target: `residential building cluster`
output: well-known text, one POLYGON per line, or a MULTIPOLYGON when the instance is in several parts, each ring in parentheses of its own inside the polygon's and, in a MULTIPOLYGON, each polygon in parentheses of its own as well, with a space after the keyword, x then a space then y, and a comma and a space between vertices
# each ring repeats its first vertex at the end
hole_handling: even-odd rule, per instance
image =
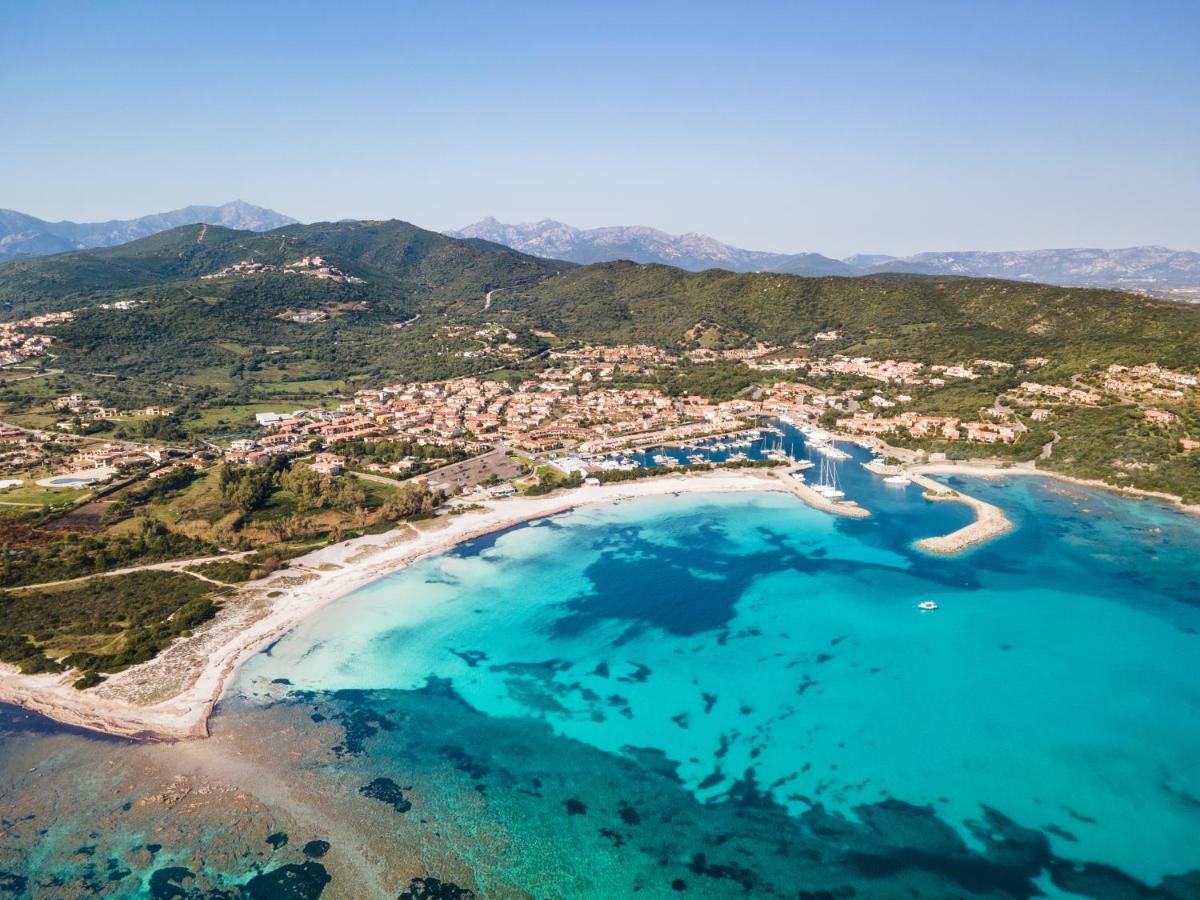
POLYGON ((51 327, 73 319, 75 314, 69 311, 34 316, 24 319, 0 323, 0 367, 20 364, 46 354, 52 342, 51 335, 28 333, 32 330, 51 327))
POLYGON ((1100 402, 1101 396, 1095 392, 1079 388, 1062 385, 1053 385, 1027 381, 1021 383, 1018 392, 1038 399, 1070 403, 1080 405, 1094 405, 1100 402))
POLYGON ((22 427, 0 421, 0 469, 7 472, 45 468, 60 472, 68 472, 79 469, 113 468, 160 463, 180 453, 167 448, 123 441, 89 441, 78 436, 22 427))
POLYGON ((36 468, 44 464, 50 458, 45 445, 55 442, 62 444, 78 439, 61 437, 50 433, 34 429, 28 429, 0 422, 0 467, 7 472, 36 468))
POLYGON ((966 441, 991 444, 996 443, 1012 443, 1024 429, 1018 423, 994 422, 962 422, 959 417, 924 415, 914 412, 906 412, 890 417, 877 417, 874 413, 860 412, 837 420, 837 429, 854 434, 881 436, 903 434, 915 439, 929 438, 952 441, 966 441))
POLYGON ((792 356, 752 361, 747 363, 753 368, 766 371, 804 369, 812 377, 844 376, 848 375, 865 378, 888 384, 925 384, 940 385, 946 383, 946 377, 972 380, 980 377, 972 368, 959 365, 940 365, 926 366, 920 362, 891 359, 878 360, 868 357, 849 357, 842 354, 835 354, 828 357, 809 358, 792 356), (934 375, 928 378, 923 372, 927 369, 934 375))
MULTIPOLYGON (((68 412, 78 417, 94 420, 113 419, 134 416, 158 417, 172 415, 173 408, 160 405, 152 405, 135 409, 127 409, 105 406, 98 400, 77 394, 59 396, 53 403, 55 410, 62 412, 68 412)), ((60 428, 70 427, 70 421, 57 423, 60 428)))
MULTIPOLYGON (((388 438, 473 452, 501 444, 532 454, 568 449, 584 454, 668 444, 745 429, 762 417, 781 417, 799 422, 833 418, 838 429, 851 434, 996 444, 1012 444, 1028 429, 1024 422, 1050 419, 1060 404, 1098 404, 1104 395, 1078 377, 1068 386, 1025 381, 969 420, 959 416, 922 414, 904 385, 941 385, 948 379, 975 380, 981 371, 1003 372, 1016 366, 1000 360, 972 359, 969 365, 928 365, 913 361, 840 355, 790 360, 815 380, 812 384, 790 379, 756 389, 753 395, 717 403, 699 396, 671 397, 651 387, 621 387, 621 382, 681 363, 684 356, 644 344, 555 350, 547 356, 550 366, 536 377, 515 383, 475 377, 395 385, 360 391, 336 410, 300 410, 293 413, 259 413, 259 424, 269 431, 262 437, 233 442, 226 458, 257 463, 276 453, 300 452, 346 440, 374 441, 388 438), (817 378, 849 375, 878 382, 878 389, 835 388, 817 378), (1027 415, 1014 413, 1010 406, 1026 407, 1027 415)), ((1106 376, 1173 390, 1187 389, 1197 380, 1193 376, 1155 366, 1112 367, 1106 376)), ((762 344, 738 357, 761 369, 779 349, 762 344)), ((1167 410, 1144 410, 1146 419, 1159 425, 1175 422, 1178 414, 1167 410)), ((503 329, 479 329, 475 335, 486 340, 509 340, 503 329)), ((413 467, 415 459, 388 462, 380 471, 401 472, 413 467)), ((1024 366, 1046 365, 1046 359, 1025 360, 1024 366)), ((322 464, 339 468, 345 463, 327 460, 322 464)))
POLYGON ((1106 391, 1127 397, 1145 394, 1156 397, 1173 400, 1183 399, 1185 390, 1196 387, 1200 383, 1200 379, 1195 375, 1163 368, 1154 363, 1130 367, 1112 365, 1108 367, 1103 385, 1106 391))
POLYGON ((201 276, 202 280, 208 280, 236 276, 244 276, 271 273, 297 274, 318 279, 351 284, 364 284, 365 280, 348 274, 336 267, 329 265, 322 256, 306 256, 299 260, 280 266, 248 260, 232 264, 216 272, 201 276))
POLYGON ((673 398, 649 387, 624 390, 597 385, 598 371, 634 364, 609 362, 593 363, 588 356, 564 356, 561 361, 573 364, 516 385, 470 377, 442 381, 399 384, 360 392, 336 411, 317 410, 259 414, 259 421, 270 433, 258 438, 234 440, 225 454, 227 461, 261 463, 274 454, 305 451, 318 439, 328 445, 337 441, 395 439, 475 450, 501 442, 531 453, 569 447, 595 453, 618 447, 655 445, 744 428, 744 418, 758 412, 759 404, 745 399, 717 403, 695 396, 673 398))
POLYGON ((721 360, 742 361, 752 365, 756 361, 779 351, 778 347, 759 342, 752 348, 735 348, 719 350, 700 348, 688 350, 685 355, 693 362, 711 362, 721 360))

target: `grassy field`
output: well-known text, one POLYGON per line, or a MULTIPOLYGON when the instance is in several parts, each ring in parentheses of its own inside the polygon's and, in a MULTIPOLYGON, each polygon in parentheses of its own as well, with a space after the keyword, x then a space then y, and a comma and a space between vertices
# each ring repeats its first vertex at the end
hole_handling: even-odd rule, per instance
POLYGON ((309 379, 286 381, 270 381, 255 383, 254 392, 264 395, 295 394, 306 394, 327 395, 335 393, 343 393, 349 389, 346 381, 315 378, 309 379))
MULTIPOLYGON (((259 402, 222 405, 200 410, 184 419, 184 424, 189 430, 201 433, 219 433, 257 427, 254 418, 255 414, 261 412, 290 413, 298 408, 298 400, 264 400, 259 402)), ((337 400, 319 399, 304 402, 305 407, 334 408, 337 404, 337 400)))
POLYGON ((0 504, 28 506, 62 506, 75 503, 89 493, 88 489, 72 488, 48 488, 37 486, 32 478, 27 478, 23 486, 0 490, 0 504))

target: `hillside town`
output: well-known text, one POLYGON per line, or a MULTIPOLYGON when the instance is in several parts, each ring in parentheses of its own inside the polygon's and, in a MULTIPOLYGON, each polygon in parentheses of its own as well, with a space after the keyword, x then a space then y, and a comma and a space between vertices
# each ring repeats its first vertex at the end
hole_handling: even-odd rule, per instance
MULTIPOLYGON (((947 365, 839 354, 809 356, 806 344, 785 348, 760 343, 750 349, 671 351, 648 345, 576 346, 550 351, 542 370, 499 380, 478 376, 367 387, 326 404, 254 414, 256 430, 208 448, 227 464, 263 466, 279 455, 304 456, 312 469, 330 478, 352 468, 400 479, 501 448, 535 463, 569 454, 584 472, 599 465, 605 455, 680 444, 744 431, 774 419, 816 425, 847 438, 918 449, 1020 446, 1032 428, 1050 435, 1057 417, 1108 403, 1135 404, 1148 425, 1179 432, 1178 450, 1187 454, 1200 448, 1199 436, 1188 433, 1181 411, 1200 397, 1200 376, 1151 363, 1119 365, 1050 382, 1034 380, 1050 360, 1035 357, 1016 364, 980 358, 947 365), (651 384, 661 374, 714 361, 734 362, 762 375, 779 372, 785 379, 759 382, 728 399, 718 400, 692 393, 672 394, 651 384), (930 412, 928 399, 949 382, 973 383, 999 374, 1005 386, 971 415, 930 412), (385 461, 347 459, 344 448, 383 441, 405 444, 414 452, 385 461)), ((156 444, 86 439, 70 453, 62 451, 86 432, 81 423, 172 417, 173 407, 157 404, 124 409, 75 392, 55 398, 50 406, 62 416, 51 430, 0 426, 0 476, 45 468, 37 474, 48 477, 86 470, 89 481, 99 481, 139 461, 157 465, 165 459, 156 444)), ((484 346, 515 352, 515 334, 496 325, 469 332, 484 346)), ((47 327, 71 317, 69 312, 14 323, 13 328, 47 327)), ((180 445, 174 455, 181 458, 193 452, 180 445)))
MULTIPOLYGON (((879 382, 881 388, 827 387, 793 380, 764 384, 733 399, 718 401, 695 395, 671 396, 650 387, 614 387, 613 382, 644 378, 660 367, 677 364, 679 357, 659 348, 635 345, 574 348, 550 353, 551 366, 534 377, 511 383, 472 377, 362 389, 336 408, 258 414, 265 434, 235 442, 226 452, 227 459, 248 463, 263 462, 273 454, 300 452, 314 444, 398 438, 422 444, 458 447, 472 453, 499 444, 533 455, 567 450, 588 455, 668 445, 742 430, 772 417, 827 425, 848 436, 942 441, 981 445, 1013 444, 1028 430, 1027 422, 1045 422, 1064 409, 1095 404, 1113 392, 1181 400, 1197 383, 1196 376, 1154 366, 1110 367, 1102 384, 1093 389, 1026 381, 997 397, 994 405, 979 410, 977 420, 950 415, 932 415, 913 408, 914 396, 895 387, 942 385, 949 379, 976 380, 979 370, 996 371, 1011 368, 1010 364, 978 358, 965 365, 924 365, 918 362, 835 357, 802 362, 813 382, 832 374, 879 382)), ((1179 417, 1148 406, 1143 412, 1147 420, 1166 425, 1179 417)), ((761 355, 742 359, 758 368, 761 355)), ((1029 368, 1043 366, 1046 360, 1030 360, 1029 368)))

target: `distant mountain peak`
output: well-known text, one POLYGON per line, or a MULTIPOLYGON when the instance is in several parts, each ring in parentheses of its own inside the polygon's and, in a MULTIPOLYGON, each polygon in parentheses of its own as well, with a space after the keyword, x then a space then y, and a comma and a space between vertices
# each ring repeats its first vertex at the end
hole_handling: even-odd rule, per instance
POLYGON ((1113 249, 1095 248, 1065 248, 1019 251, 945 251, 921 253, 902 258, 893 258, 867 268, 870 273, 891 272, 1002 278, 1067 286, 1098 287, 1144 291, 1179 299, 1200 300, 1200 253, 1174 250, 1156 244, 1113 249))
POLYGON ((921 253, 901 258, 883 254, 857 254, 838 261, 814 252, 782 254, 736 248, 694 230, 677 236, 648 226, 616 226, 582 229, 551 219, 511 225, 489 216, 448 236, 480 238, 531 254, 585 264, 625 259, 641 263, 661 263, 695 271, 716 267, 741 272, 763 271, 814 276, 901 273, 997 278, 1071 286, 1100 287, 1149 292, 1170 298, 1200 301, 1200 253, 1150 245, 1112 249, 1096 248, 1068 248, 1021 251, 945 251, 921 253))
POLYGON ((0 210, 0 260, 45 255, 79 249, 117 245, 184 225, 195 224, 219 225, 240 230, 265 231, 297 223, 295 219, 239 199, 216 206, 189 206, 167 212, 152 214, 133 219, 86 223, 68 221, 50 222, 11 210, 0 210))
POLYGON ((855 274, 847 264, 813 253, 787 255, 745 250, 728 245, 698 232, 676 235, 648 226, 609 226, 583 230, 551 218, 532 223, 506 224, 489 215, 475 224, 446 234, 453 237, 483 239, 538 256, 556 258, 583 264, 625 259, 640 263, 659 263, 695 271, 718 268, 741 272, 772 271, 806 275, 855 274))

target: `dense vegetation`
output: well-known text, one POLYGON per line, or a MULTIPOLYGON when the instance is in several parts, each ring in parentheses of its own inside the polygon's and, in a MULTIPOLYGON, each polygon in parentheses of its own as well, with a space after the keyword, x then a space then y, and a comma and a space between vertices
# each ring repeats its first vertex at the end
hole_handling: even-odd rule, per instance
POLYGON ((134 533, 94 535, 58 532, 19 521, 0 519, 0 588, 76 578, 123 567, 217 553, 216 547, 204 541, 181 534, 146 518, 134 533))
POLYGON ((286 514, 295 521, 322 509, 355 515, 362 518, 375 514, 382 521, 391 522, 430 514, 444 498, 422 482, 408 482, 393 488, 383 500, 368 494, 366 483, 354 478, 332 478, 304 465, 295 465, 280 455, 264 468, 225 464, 218 471, 221 501, 226 510, 250 522, 252 513, 261 512, 284 531, 288 523, 279 520, 286 514))
POLYGON ((0 658, 19 666, 24 672, 62 671, 65 666, 81 672, 80 688, 98 682, 98 672, 112 673, 152 658, 175 638, 190 631, 216 614, 218 590, 212 585, 188 575, 161 571, 147 571, 96 579, 84 583, 51 589, 0 592, 0 658))
POLYGON ((1164 365, 1194 368, 1200 361, 1200 309, 1107 290, 1079 289, 994 280, 906 276, 801 278, 768 274, 736 274, 715 270, 695 274, 664 266, 611 263, 581 268, 542 282, 529 292, 497 295, 498 305, 537 328, 550 330, 561 337, 595 341, 648 343, 666 347, 686 346, 686 337, 698 323, 718 332, 721 344, 740 347, 759 340, 781 345, 810 340, 818 331, 837 330, 844 336, 835 348, 850 355, 905 358, 933 362, 960 362, 977 357, 1010 360, 1046 355, 1058 366, 1075 371, 1088 365, 1156 360, 1164 365))
POLYGON ((428 472, 439 466, 455 463, 470 458, 469 454, 460 448, 418 443, 406 440, 378 440, 372 441, 354 440, 333 442, 330 447, 334 452, 345 455, 352 467, 369 464, 386 465, 409 459, 413 461, 411 466, 403 471, 404 477, 411 477, 428 472))
MULTIPOLYGON (((15 261, 0 265, 0 307, 20 315, 95 303, 101 294, 175 283, 204 284, 195 280, 239 262, 251 261, 280 267, 307 255, 321 255, 331 265, 366 281, 366 285, 340 285, 358 299, 383 299, 395 305, 404 300, 445 301, 472 295, 480 298, 491 287, 510 287, 572 268, 571 264, 542 260, 488 242, 454 240, 403 222, 395 221, 298 224, 262 233, 199 225, 184 226, 118 246, 15 261)), ((295 299, 325 283, 282 275, 275 277, 294 283, 295 299)))

